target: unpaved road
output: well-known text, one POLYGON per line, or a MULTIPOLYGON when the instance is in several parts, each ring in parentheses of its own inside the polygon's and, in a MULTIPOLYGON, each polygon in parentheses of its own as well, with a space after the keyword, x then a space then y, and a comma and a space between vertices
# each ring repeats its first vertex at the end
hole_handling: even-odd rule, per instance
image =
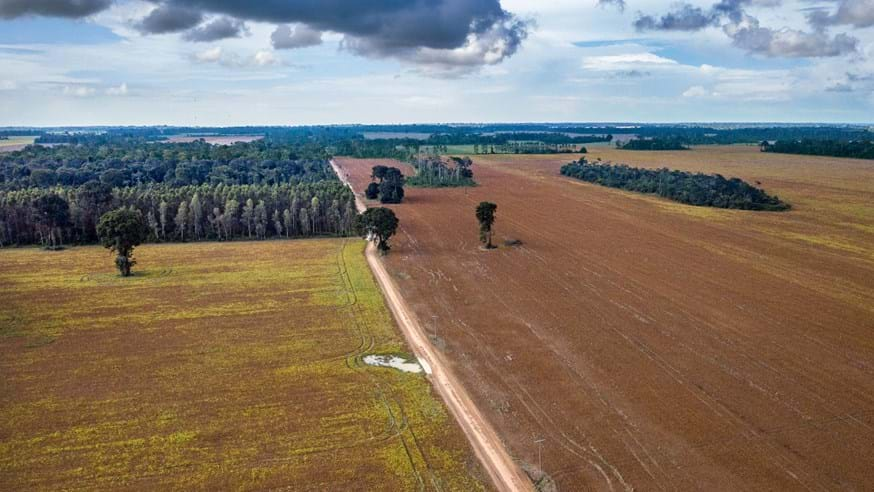
MULTIPOLYGON (((442 355, 434 349, 421 324, 401 296, 396 285, 387 271, 376 250, 375 246, 372 242, 366 249, 367 260, 384 294, 386 300, 403 334, 414 353, 428 373, 433 385, 465 433, 481 463, 489 475, 494 486, 500 491, 519 491, 532 489, 530 482, 505 449, 496 432, 483 416, 459 381, 454 377, 442 355)), ((330 161, 335 172, 346 185, 352 187, 345 171, 334 161, 330 161)), ((360 213, 368 208, 356 191, 356 205, 360 213)))

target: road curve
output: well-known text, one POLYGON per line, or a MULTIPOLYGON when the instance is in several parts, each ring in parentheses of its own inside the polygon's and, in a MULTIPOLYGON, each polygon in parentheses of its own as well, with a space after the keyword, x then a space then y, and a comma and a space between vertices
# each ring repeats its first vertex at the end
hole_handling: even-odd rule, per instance
MULTIPOLYGON (((507 452, 492 426, 487 422, 464 388, 451 371, 443 356, 431 344, 421 324, 400 294, 398 289, 379 257, 374 244, 370 243, 366 250, 366 259, 403 334, 412 351, 425 367, 430 366, 429 378, 470 442, 478 458, 490 477, 497 490, 504 491, 528 491, 533 490, 531 483, 507 452)), ((334 160, 330 160, 331 166, 343 183, 352 188, 347 176, 334 160)), ((367 208, 359 194, 353 189, 357 208, 361 213, 367 208)))

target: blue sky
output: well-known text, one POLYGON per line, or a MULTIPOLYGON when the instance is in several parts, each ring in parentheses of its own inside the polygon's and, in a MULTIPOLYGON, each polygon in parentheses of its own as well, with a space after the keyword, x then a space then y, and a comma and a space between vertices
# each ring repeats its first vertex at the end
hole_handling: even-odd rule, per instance
POLYGON ((686 4, 651 0, 606 1, 439 0, 432 2, 388 0, 366 4, 351 0, 266 2, 270 9, 231 0, 38 0, 0 0, 0 125, 180 124, 195 125, 544 121, 609 121, 682 122, 687 121, 874 122, 874 0, 746 0, 698 1, 686 4))

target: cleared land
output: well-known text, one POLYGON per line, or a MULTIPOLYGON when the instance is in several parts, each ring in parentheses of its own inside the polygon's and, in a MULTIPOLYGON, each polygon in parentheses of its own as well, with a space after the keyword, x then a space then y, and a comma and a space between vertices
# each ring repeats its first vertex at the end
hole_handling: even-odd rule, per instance
MULTIPOLYGON (((744 178, 793 203, 789 213, 759 213, 694 207, 563 178, 557 170, 573 156, 475 156, 476 189, 409 189, 405 203, 395 207, 402 225, 386 264, 420 320, 433 320, 436 346, 442 349, 478 405, 529 471, 538 468, 537 439, 543 437, 543 467, 561 489, 666 489, 731 490, 864 489, 874 482, 874 316, 874 166, 862 161, 765 154, 752 147, 701 147, 685 152, 630 152, 601 147, 589 155, 635 165, 707 171, 744 178), (483 199, 499 204, 495 240, 520 239, 523 245, 479 252, 473 206, 483 199)), ((367 183, 374 161, 338 160, 359 190, 367 183)))
POLYGON ((28 136, 14 136, 7 139, 0 139, 0 153, 7 152, 12 152, 20 150, 33 143, 36 137, 28 136))
POLYGON ((0 389, 0 489, 181 489, 444 490, 482 490, 481 471, 464 438, 423 375, 363 365, 366 354, 402 354, 407 351, 363 257, 363 240, 303 240, 293 241, 151 245, 138 248, 138 275, 129 279, 117 278, 108 252, 93 246, 52 253, 32 249, 0 250, 0 389))

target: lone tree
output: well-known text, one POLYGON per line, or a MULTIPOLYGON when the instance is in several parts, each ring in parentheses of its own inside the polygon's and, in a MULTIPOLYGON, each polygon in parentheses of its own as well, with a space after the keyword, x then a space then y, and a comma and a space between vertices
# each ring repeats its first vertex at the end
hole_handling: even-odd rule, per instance
POLYGON ((493 203, 484 201, 479 204, 476 209, 476 216, 480 226, 480 241, 486 249, 490 249, 494 248, 491 241, 492 237, 492 227, 494 223, 497 205, 493 203))
POLYGON ((391 209, 381 207, 367 209, 363 214, 357 216, 355 226, 357 233, 366 239, 377 242, 377 248, 381 255, 385 255, 390 249, 388 239, 395 234, 399 222, 395 214, 391 209))
POLYGON ((106 213, 101 217, 97 226, 97 232, 103 246, 117 254, 116 265, 123 277, 131 276, 131 269, 136 263, 132 256, 134 248, 147 239, 149 233, 147 224, 140 211, 126 208, 121 208, 106 213))

